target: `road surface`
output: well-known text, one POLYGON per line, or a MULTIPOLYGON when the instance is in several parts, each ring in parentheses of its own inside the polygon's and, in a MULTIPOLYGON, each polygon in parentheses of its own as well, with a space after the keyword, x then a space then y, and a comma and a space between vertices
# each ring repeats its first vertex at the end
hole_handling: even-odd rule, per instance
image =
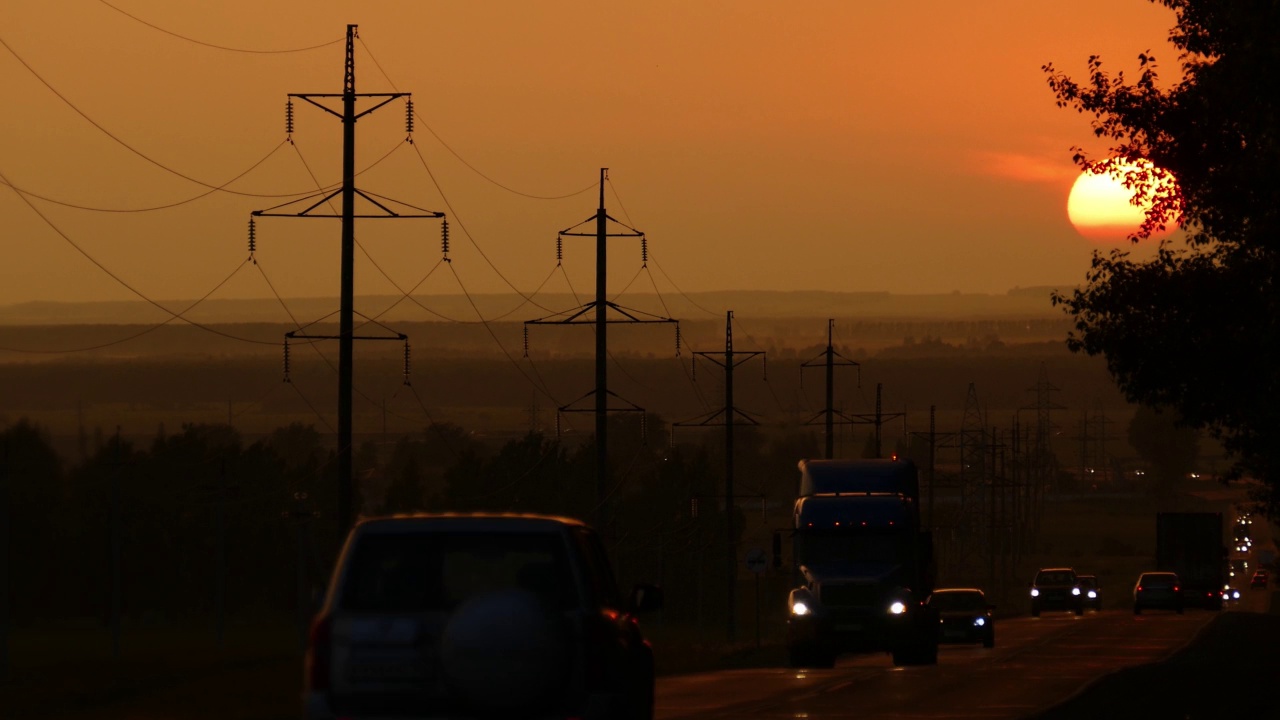
MULTIPOLYGON (((1116 609, 1076 616, 1066 613, 1046 613, 1039 618, 1002 619, 997 626, 996 648, 988 650, 979 646, 942 646, 937 666, 894 668, 886 654, 842 657, 833 670, 755 669, 696 674, 659 679, 655 713, 659 720, 730 718, 888 719, 925 718, 1022 718, 1062 702, 1095 679, 1121 668, 1158 661, 1185 646, 1217 613, 1188 609, 1184 615, 1150 610, 1139 617, 1116 609)), ((1250 609, 1261 597, 1247 598, 1239 609, 1250 609)))

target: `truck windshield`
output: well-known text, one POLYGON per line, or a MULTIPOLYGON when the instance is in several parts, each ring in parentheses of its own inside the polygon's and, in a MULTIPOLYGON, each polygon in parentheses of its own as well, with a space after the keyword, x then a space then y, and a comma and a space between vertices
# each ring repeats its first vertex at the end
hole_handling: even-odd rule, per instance
POLYGON ((901 535, 866 532, 849 534, 829 531, 811 531, 797 535, 800 563, 813 566, 852 564, 898 564, 902 558, 902 540, 901 535))

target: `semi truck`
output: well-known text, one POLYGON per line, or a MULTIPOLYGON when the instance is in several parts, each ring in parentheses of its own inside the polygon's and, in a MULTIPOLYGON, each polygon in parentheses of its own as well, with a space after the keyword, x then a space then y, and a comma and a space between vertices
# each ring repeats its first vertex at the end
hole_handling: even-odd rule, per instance
POLYGON ((791 528, 794 584, 788 599, 788 663, 794 667, 831 667, 839 653, 877 651, 890 653, 895 665, 935 664, 938 650, 938 613, 925 603, 934 586, 935 574, 931 533, 920 528, 918 470, 911 460, 800 460, 800 479, 791 528))
POLYGON ((1157 517, 1156 570, 1176 573, 1181 584, 1184 606, 1221 610, 1223 606, 1223 589, 1226 582, 1228 552, 1225 541, 1222 513, 1204 512, 1185 513, 1177 512, 1161 512, 1157 517))

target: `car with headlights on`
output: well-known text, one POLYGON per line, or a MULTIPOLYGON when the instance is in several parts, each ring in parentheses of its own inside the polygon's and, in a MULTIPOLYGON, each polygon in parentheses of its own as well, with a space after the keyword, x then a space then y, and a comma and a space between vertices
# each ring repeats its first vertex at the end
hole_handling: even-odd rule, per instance
POLYGON ((1241 593, 1239 589, 1230 585, 1228 585, 1223 588, 1222 595, 1225 602, 1238 602, 1241 598, 1241 593))
POLYGON ((1082 601, 1085 608, 1097 611, 1101 611, 1102 600, 1101 597, 1101 589, 1095 575, 1077 575, 1077 580, 1083 599, 1082 601))
POLYGON ((308 720, 387 718, 593 718, 652 720, 655 659, 635 616, 662 607, 661 588, 638 585, 628 600, 620 596, 602 541, 591 528, 576 520, 532 514, 404 514, 361 521, 350 531, 311 631, 305 658, 302 716, 308 720))
POLYGON ((1133 592, 1134 602, 1133 607, 1135 616, 1141 614, 1144 609, 1164 609, 1173 610, 1180 614, 1184 613, 1183 593, 1179 577, 1173 572, 1148 572, 1140 575, 1133 592))
POLYGON ((1065 567, 1043 568, 1038 571, 1030 587, 1030 614, 1036 618, 1045 610, 1054 610, 1069 611, 1082 616, 1084 607, 1082 591, 1077 580, 1077 576, 1073 568, 1065 567))
POLYGON ((939 619, 939 643, 982 643, 987 649, 995 646, 995 621, 993 615, 995 606, 988 603, 982 590, 973 588, 946 588, 934 590, 925 603, 937 612, 939 619))

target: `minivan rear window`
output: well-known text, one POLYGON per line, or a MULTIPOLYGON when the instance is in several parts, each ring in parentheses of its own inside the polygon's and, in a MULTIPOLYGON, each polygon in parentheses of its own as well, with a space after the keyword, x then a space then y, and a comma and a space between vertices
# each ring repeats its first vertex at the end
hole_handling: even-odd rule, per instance
POLYGON ((566 554, 566 545, 559 534, 535 533, 427 532, 405 533, 369 533, 358 538, 353 549, 338 607, 354 612, 450 612, 465 601, 488 592, 517 588, 529 590, 550 609, 569 609, 579 606, 578 593, 566 554))

